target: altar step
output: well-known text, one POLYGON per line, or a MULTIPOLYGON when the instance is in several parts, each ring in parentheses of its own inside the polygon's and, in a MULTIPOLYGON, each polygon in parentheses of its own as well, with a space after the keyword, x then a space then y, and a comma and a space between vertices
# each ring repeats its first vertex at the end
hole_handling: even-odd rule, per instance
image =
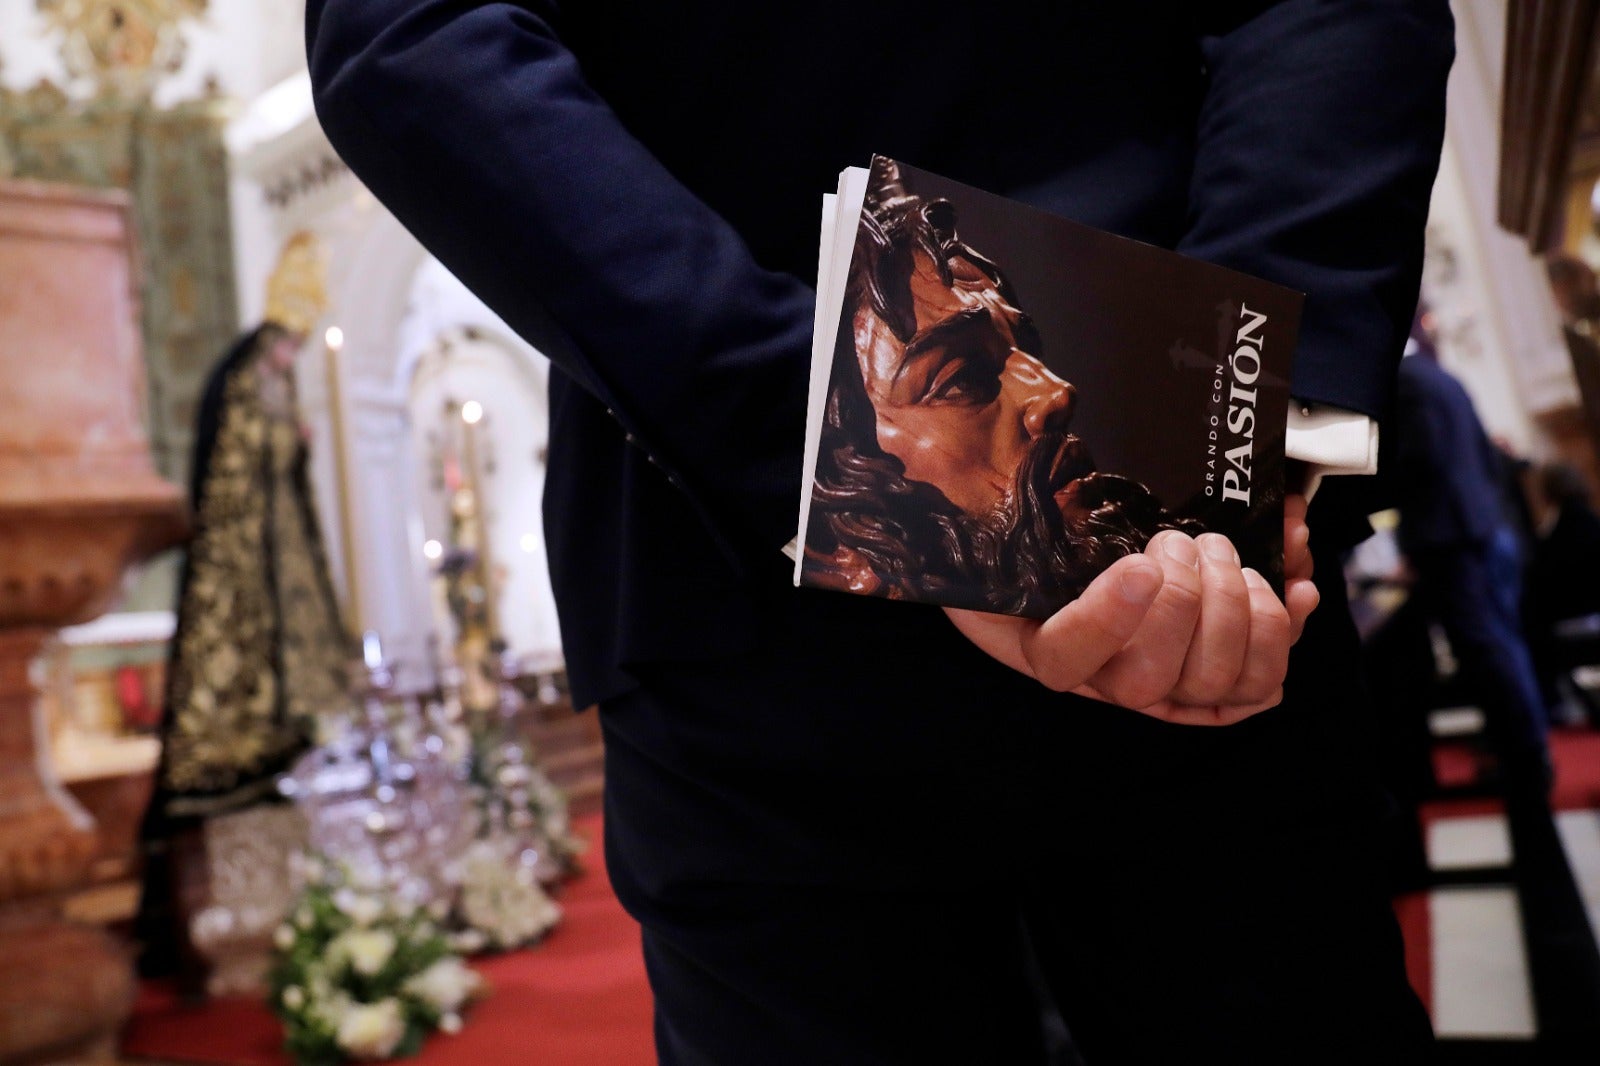
POLYGON ((604 751, 597 712, 593 709, 581 714, 574 713, 566 703, 546 705, 528 722, 526 734, 533 747, 535 760, 567 795, 571 814, 577 816, 600 812, 603 787, 604 751))

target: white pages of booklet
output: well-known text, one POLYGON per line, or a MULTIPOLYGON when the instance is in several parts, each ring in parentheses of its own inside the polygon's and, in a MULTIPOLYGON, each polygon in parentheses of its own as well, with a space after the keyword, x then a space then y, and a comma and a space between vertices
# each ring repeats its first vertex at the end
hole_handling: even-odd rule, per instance
POLYGON ((824 412, 852 253, 870 174, 866 168, 852 167, 841 171, 837 193, 823 195, 816 304, 809 385, 804 455, 797 536, 784 550, 795 561, 794 585, 800 585, 802 552, 809 516, 824 412))

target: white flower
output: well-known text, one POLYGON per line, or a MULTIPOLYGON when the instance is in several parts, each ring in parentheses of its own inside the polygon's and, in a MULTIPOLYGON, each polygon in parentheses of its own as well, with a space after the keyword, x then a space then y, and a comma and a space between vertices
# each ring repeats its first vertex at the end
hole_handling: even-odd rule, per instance
POLYGON ((404 1037, 405 1025, 399 1001, 393 998, 387 998, 371 1005, 353 1004, 344 1014, 337 1027, 336 1042, 345 1051, 360 1059, 383 1059, 392 1054, 404 1037))
POLYGON ((482 951, 488 945, 488 938, 481 930, 469 928, 451 935, 449 939, 452 948, 464 954, 469 955, 482 951))
POLYGON ((305 996, 304 991, 299 985, 289 985, 282 992, 282 1001, 285 1007, 294 1011, 300 1010, 305 1005, 305 996))
POLYGON ((391 958, 396 946, 396 937, 392 931, 381 929, 352 929, 341 934, 330 944, 329 953, 336 958, 347 959, 355 972, 364 976, 373 976, 380 972, 391 958))
POLYGON ((465 761, 471 753, 472 741, 470 731, 464 726, 452 724, 444 726, 440 732, 445 744, 442 760, 452 765, 458 765, 465 761))
POLYGON ((314 924, 314 914, 308 907, 301 907, 296 913, 294 921, 296 926, 303 930, 309 930, 314 924))
POLYGON ((306 1012, 307 1019, 311 1024, 336 1033, 355 1003, 346 993, 329 991, 321 997, 314 993, 310 995, 306 1012))
POLYGON ((319 884, 323 881, 327 872, 326 865, 321 858, 314 853, 299 849, 289 856, 289 870, 292 880, 301 887, 319 884))
POLYGON ((296 939, 296 930, 288 924, 281 924, 274 930, 273 943, 281 951, 287 951, 292 948, 296 939))
POLYGON ((334 989, 326 974, 318 970, 309 970, 306 976, 305 987, 307 1004, 306 1013, 308 1020, 325 1028, 336 1031, 353 1003, 348 995, 334 989))
POLYGON ((334 994, 333 985, 326 968, 322 965, 314 963, 305 969, 303 975, 306 991, 312 1000, 327 1000, 334 994))
POLYGON ((455 1012, 480 990, 482 983, 481 977, 467 966, 459 957, 448 956, 437 961, 405 982, 403 991, 425 1002, 441 1013, 455 1012))
POLYGON ((342 912, 351 918, 358 927, 369 927, 383 915, 384 902, 375 896, 358 893, 348 888, 340 888, 334 895, 335 906, 342 912))
POLYGON ((483 932, 495 947, 503 949, 519 946, 542 935, 560 921, 561 911, 530 873, 487 842, 482 842, 469 850, 463 864, 461 915, 469 926, 483 932))
POLYGON ((463 1024, 460 1015, 455 1013, 446 1013, 440 1017, 438 1027, 444 1033, 452 1035, 460 1032, 463 1024))
POLYGON ((408 720, 403 720, 393 726, 392 733, 395 745, 406 755, 413 755, 419 750, 420 732, 418 726, 415 722, 408 720))
POLYGON ((386 876, 383 868, 375 863, 366 863, 352 869, 349 873, 349 882, 357 890, 374 893, 381 891, 386 887, 386 876))
POLYGON ((534 907, 533 920, 539 929, 535 936, 541 936, 560 923, 563 917, 563 912, 560 906, 541 890, 541 902, 534 907))

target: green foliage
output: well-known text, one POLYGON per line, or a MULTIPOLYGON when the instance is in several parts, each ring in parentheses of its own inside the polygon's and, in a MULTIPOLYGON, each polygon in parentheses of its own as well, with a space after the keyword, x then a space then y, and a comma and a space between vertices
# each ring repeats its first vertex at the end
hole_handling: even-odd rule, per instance
POLYGON ((285 1026, 285 1050, 302 1066, 333 1066, 351 1059, 383 1059, 413 1055, 433 1029, 460 1025, 456 1011, 479 990, 479 981, 454 955, 444 934, 428 911, 401 902, 380 887, 355 884, 346 870, 311 859, 307 885, 277 931, 275 959, 270 978, 271 1005, 285 1026))

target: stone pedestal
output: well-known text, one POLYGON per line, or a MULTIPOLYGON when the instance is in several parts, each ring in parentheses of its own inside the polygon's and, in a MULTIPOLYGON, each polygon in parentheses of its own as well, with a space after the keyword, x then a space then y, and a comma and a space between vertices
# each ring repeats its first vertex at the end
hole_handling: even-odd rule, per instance
POLYGON ((90 620, 114 601, 127 567, 182 538, 185 509, 180 491, 154 474, 143 422, 144 382, 128 207, 125 196, 30 183, 0 183, 0 415, 0 1062, 74 1060, 109 1054, 133 998, 133 976, 127 952, 99 930, 71 925, 60 916, 60 899, 84 882, 97 847, 94 823, 49 771, 31 668, 40 648, 57 628, 90 620))

